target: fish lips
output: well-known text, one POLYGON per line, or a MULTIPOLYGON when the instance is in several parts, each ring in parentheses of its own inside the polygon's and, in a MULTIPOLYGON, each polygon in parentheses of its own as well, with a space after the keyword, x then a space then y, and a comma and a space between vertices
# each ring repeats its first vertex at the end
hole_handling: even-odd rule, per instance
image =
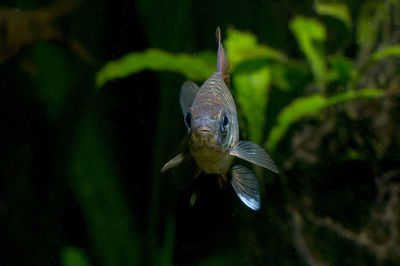
POLYGON ((190 131, 191 141, 192 144, 204 145, 213 143, 215 138, 215 134, 214 133, 210 128, 202 126, 195 128, 190 131))
POLYGON ((213 134, 211 130, 207 127, 201 127, 197 128, 194 132, 194 133, 196 136, 197 137, 205 138, 206 137, 208 138, 212 136, 213 134))

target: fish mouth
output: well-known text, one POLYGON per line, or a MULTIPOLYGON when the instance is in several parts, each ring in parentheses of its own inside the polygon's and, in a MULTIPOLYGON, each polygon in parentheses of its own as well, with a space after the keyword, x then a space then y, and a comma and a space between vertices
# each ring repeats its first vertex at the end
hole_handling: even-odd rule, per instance
POLYGON ((216 134, 210 128, 206 127, 199 127, 192 131, 191 137, 190 144, 192 148, 197 149, 208 149, 218 151, 220 150, 220 147, 216 139, 216 134))
POLYGON ((212 136, 212 132, 209 128, 205 127, 200 127, 202 128, 198 128, 195 132, 196 137, 210 137, 212 136))

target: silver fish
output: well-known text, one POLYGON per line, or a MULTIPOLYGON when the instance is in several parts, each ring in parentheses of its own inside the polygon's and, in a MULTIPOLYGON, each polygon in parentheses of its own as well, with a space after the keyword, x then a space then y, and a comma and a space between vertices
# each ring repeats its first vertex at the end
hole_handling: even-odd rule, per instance
POLYGON ((254 210, 258 210, 260 206, 260 198, 259 185, 256 177, 250 170, 241 165, 232 166, 234 156, 278 173, 277 167, 267 153, 259 146, 249 141, 239 141, 239 129, 235 103, 227 85, 229 85, 229 64, 221 40, 220 27, 216 31, 218 46, 217 64, 216 71, 211 77, 206 80, 200 88, 193 81, 185 81, 182 86, 179 99, 185 123, 188 129, 188 150, 178 155, 165 164, 161 170, 163 172, 178 165, 186 159, 193 158, 198 167, 195 178, 201 173, 218 175, 220 184, 226 183, 229 177, 234 190, 245 205, 254 210))

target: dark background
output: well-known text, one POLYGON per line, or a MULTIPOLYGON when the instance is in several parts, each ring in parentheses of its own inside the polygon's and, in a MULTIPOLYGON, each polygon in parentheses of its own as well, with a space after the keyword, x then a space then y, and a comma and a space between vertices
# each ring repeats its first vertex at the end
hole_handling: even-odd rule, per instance
MULTIPOLYGON (((395 59, 367 72, 363 87, 370 87, 375 84, 374 74, 391 70, 380 88, 393 91, 383 99, 363 101, 327 110, 322 118, 302 120, 293 127, 275 153, 271 155, 281 172, 280 176, 267 173, 261 211, 251 211, 242 204, 230 186, 220 191, 214 176, 201 176, 202 192, 195 206, 189 207, 190 193, 197 183, 181 190, 174 184, 172 173, 161 175, 159 170, 166 161, 176 155, 185 131, 178 102, 179 89, 185 77, 175 73, 144 71, 126 78, 111 81, 101 88, 94 87, 95 74, 104 63, 133 51, 156 47, 170 52, 194 54, 205 49, 216 53, 215 28, 221 26, 223 37, 228 27, 252 32, 259 41, 277 49, 295 60, 305 60, 288 25, 291 19, 299 15, 317 17, 311 1, 153 1, 114 1, 81 1, 53 23, 63 37, 40 37, 47 24, 36 26, 35 18, 25 24, 23 15, 14 21, 2 13, 1 41, 7 40, 9 25, 17 25, 13 32, 20 31, 18 45, 22 48, 13 54, 2 46, 4 59, 0 65, 0 116, 2 120, 0 137, 0 265, 308 265, 395 265, 400 263, 400 249, 399 236, 392 236, 400 231, 399 214, 399 185, 398 84, 399 64, 395 59), (33 37, 32 41, 24 43, 23 33, 26 26, 33 37), (356 159, 346 157, 348 147, 362 155, 356 159), (80 52, 70 43, 74 39, 87 53, 80 52), (379 150, 374 145, 385 146, 379 150)), ((329 39, 326 43, 326 54, 335 53, 341 40, 348 39, 341 50, 346 57, 356 61, 359 47, 355 37, 356 28, 344 36, 343 25, 328 17, 321 17, 321 21, 326 23, 329 39)), ((2 1, 0 10, 16 8, 31 10, 53 5, 53 1, 2 1)), ((294 88, 291 92, 280 95, 273 87, 271 99, 278 106, 310 92, 307 88, 294 88)), ((365 1, 345 1, 355 22, 365 1)), ((399 26, 394 17, 388 35, 397 35, 399 26)), ((268 128, 274 124, 273 118, 268 118, 268 128)), ((57 3, 74 3, 66 0, 57 3)))

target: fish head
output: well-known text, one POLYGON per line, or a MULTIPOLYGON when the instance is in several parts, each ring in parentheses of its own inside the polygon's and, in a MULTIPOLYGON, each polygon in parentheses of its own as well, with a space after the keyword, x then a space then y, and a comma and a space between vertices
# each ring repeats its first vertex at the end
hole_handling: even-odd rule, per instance
POLYGON ((216 150, 225 150, 228 146, 228 137, 230 128, 229 121, 229 115, 224 110, 217 105, 210 105, 208 106, 202 106, 202 108, 197 108, 193 105, 189 110, 184 117, 186 125, 188 129, 190 144, 199 148, 206 147, 216 150))

